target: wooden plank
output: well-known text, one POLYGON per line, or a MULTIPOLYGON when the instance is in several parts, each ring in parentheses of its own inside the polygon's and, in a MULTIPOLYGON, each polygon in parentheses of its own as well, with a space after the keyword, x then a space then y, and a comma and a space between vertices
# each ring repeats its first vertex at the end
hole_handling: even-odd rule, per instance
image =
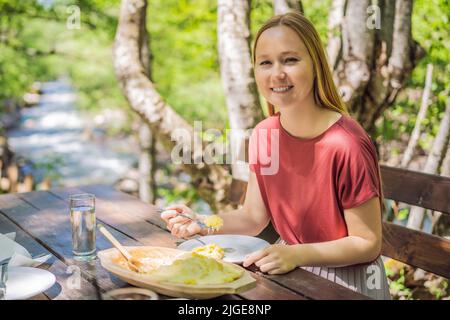
MULTIPOLYGON (((91 283, 97 282, 100 290, 105 291, 125 286, 125 283, 102 268, 98 259, 91 262, 80 262, 73 259, 71 240, 71 228, 67 205, 64 202, 47 192, 33 192, 21 194, 11 194, 0 196, 0 206, 2 212, 12 221, 23 229, 31 236, 53 254, 68 266, 72 266, 72 268, 79 268, 83 277, 91 283)), ((123 243, 127 245, 137 245, 136 241, 110 228, 105 224, 109 231, 123 243)), ((99 250, 106 249, 111 247, 110 243, 103 237, 97 234, 97 247, 99 250)))
MULTIPOLYGON (((67 199, 69 193, 74 193, 82 191, 92 193, 96 195, 96 204, 98 209, 98 215, 113 227, 131 236, 146 245, 156 245, 168 247, 175 247, 175 243, 178 239, 170 234, 158 214, 154 211, 155 207, 145 203, 134 197, 124 194, 104 185, 96 186, 84 186, 79 188, 52 190, 52 192, 61 197, 67 199), (144 223, 149 220, 153 223, 144 223)), ((279 295, 286 299, 299 299, 303 298, 296 293, 253 273, 252 274, 258 281, 257 287, 248 292, 238 295, 245 299, 270 300, 279 295)))
POLYGON ((303 294, 299 294, 272 281, 268 281, 261 273, 257 272, 253 272, 252 275, 258 281, 259 285, 256 287, 238 295, 245 299, 252 300, 306 300, 303 294))
POLYGON ((307 271, 300 268, 298 268, 284 275, 265 275, 267 278, 284 286, 289 286, 289 288, 305 295, 305 298, 323 300, 366 300, 370 299, 369 297, 354 291, 307 271))
MULTIPOLYGON (((96 216, 100 219, 121 232, 128 235, 143 244, 155 246, 162 246, 175 248, 178 239, 160 227, 145 221, 153 213, 155 207, 144 203, 134 197, 123 197, 123 194, 114 190, 110 187, 100 186, 95 187, 87 187, 52 190, 51 192, 62 199, 68 199, 68 194, 78 192, 88 192, 96 195, 96 216)), ((162 221, 157 214, 152 220, 160 220, 158 223, 162 224, 162 221)))
POLYGON ((381 165, 381 173, 383 184, 383 191, 386 198, 395 200, 445 213, 450 214, 450 178, 438 175, 428 174, 381 165))
MULTIPOLYGON (((83 278, 81 278, 75 283, 69 278, 75 275, 73 272, 67 272, 70 271, 69 267, 54 256, 49 261, 38 267, 47 270, 56 276, 56 284, 42 294, 32 298, 31 300, 46 300, 50 299, 55 300, 82 299, 96 298, 97 292, 94 286, 83 278), (76 288, 70 285, 72 284, 76 284, 76 288)), ((0 214, 0 232, 3 233, 16 232, 16 241, 28 250, 32 256, 52 253, 45 248, 18 226, 15 224, 2 214, 0 214)))
POLYGON ((156 212, 157 207, 151 204, 146 203, 131 195, 115 190, 111 185, 90 185, 86 186, 82 186, 75 188, 52 189, 50 192, 68 202, 69 195, 78 192, 91 193, 96 195, 96 200, 101 201, 105 209, 114 210, 116 211, 126 209, 129 214, 140 221, 147 221, 156 226, 166 231, 166 227, 164 222, 160 217, 159 213, 156 212))
POLYGON ((408 264, 442 276, 446 278, 450 278, 450 241, 446 239, 414 230, 390 223, 384 221, 383 226, 383 239, 382 254, 408 264))

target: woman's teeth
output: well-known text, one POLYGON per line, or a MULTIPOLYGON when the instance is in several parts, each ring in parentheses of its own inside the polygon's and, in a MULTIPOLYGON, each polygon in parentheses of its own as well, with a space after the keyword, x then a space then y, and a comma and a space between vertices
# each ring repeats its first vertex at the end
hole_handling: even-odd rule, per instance
POLYGON ((285 92, 291 89, 294 86, 287 86, 283 87, 271 88, 271 90, 278 93, 283 92, 285 92))

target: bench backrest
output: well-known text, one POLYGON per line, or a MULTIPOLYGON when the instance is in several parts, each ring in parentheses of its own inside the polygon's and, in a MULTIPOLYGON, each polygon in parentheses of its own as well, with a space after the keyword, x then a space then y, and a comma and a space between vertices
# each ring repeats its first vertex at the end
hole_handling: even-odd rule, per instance
MULTIPOLYGON (((383 221, 383 236, 382 255, 389 257, 450 279, 450 241, 444 238, 383 221)), ((450 178, 441 176, 428 174, 380 165, 384 194, 385 198, 402 202, 447 214, 450 214, 450 178)), ((235 204, 242 204, 245 196, 247 181, 233 180, 228 195, 229 201, 235 204)), ((269 225, 259 236, 272 243, 278 238, 273 226, 269 225)))

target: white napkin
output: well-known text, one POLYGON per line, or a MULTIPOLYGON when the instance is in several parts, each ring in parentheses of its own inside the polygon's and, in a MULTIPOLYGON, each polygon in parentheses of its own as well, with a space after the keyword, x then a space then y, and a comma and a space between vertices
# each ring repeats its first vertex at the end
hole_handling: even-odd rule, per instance
POLYGON ((0 261, 3 261, 5 259, 11 258, 8 266, 11 267, 21 266, 24 267, 36 267, 47 261, 52 255, 50 254, 34 259, 32 257, 30 253, 21 245, 14 241, 16 234, 14 231, 13 233, 3 234, 0 233, 0 261))

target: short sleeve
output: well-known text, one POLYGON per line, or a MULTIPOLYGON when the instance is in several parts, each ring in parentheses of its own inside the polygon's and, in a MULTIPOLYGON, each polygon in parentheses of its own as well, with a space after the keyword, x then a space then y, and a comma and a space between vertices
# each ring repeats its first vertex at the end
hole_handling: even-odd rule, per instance
POLYGON ((379 172, 378 171, 378 161, 374 145, 369 139, 362 139, 360 144, 352 147, 342 158, 341 169, 338 178, 338 189, 339 197, 343 209, 347 209, 356 207, 377 196, 381 196, 379 172))
POLYGON ((256 128, 252 130, 252 133, 249 140, 248 152, 249 158, 249 167, 250 171, 255 172, 257 172, 258 166, 257 162, 258 158, 258 152, 257 148, 258 144, 257 137, 257 130, 256 128))

